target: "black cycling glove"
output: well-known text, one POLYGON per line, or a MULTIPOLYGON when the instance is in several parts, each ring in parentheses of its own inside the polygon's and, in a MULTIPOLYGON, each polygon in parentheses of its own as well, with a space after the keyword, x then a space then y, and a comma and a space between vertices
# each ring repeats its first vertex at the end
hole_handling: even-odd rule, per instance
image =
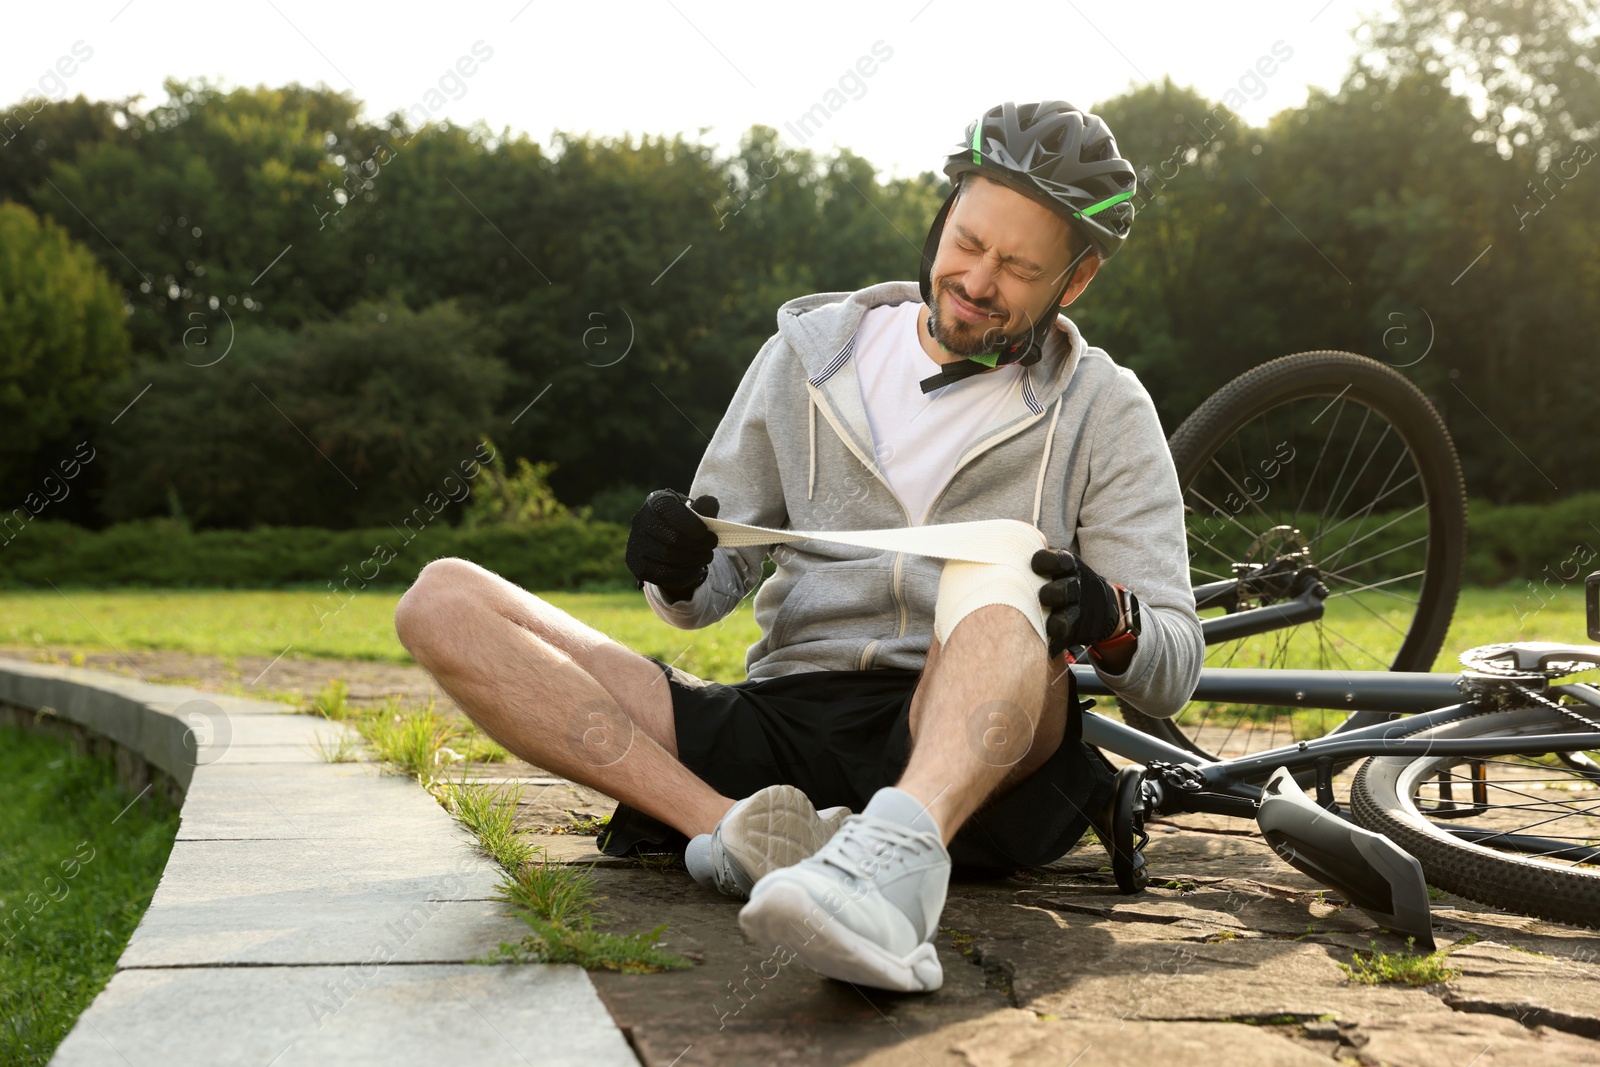
POLYGON ((685 495, 668 488, 651 492, 633 517, 625 555, 626 564, 642 587, 647 582, 657 585, 668 604, 690 599, 695 589, 706 580, 718 538, 701 521, 700 516, 716 517, 720 505, 714 496, 706 495, 692 501, 685 495))
POLYGON ((1048 654, 1053 659, 1070 646, 1095 644, 1109 639, 1121 624, 1121 608, 1116 586, 1108 582, 1070 552, 1049 548, 1037 550, 1030 565, 1036 574, 1053 579, 1041 587, 1038 594, 1041 604, 1052 609, 1046 619, 1046 631, 1050 638, 1048 654))

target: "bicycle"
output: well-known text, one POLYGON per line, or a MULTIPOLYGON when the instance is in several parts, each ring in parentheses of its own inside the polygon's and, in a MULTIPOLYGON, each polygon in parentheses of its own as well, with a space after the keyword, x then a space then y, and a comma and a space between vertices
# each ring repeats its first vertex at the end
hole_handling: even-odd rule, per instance
MULTIPOLYGON (((1441 417, 1418 388, 1387 364, 1347 352, 1315 351, 1278 358, 1245 372, 1208 397, 1168 438, 1186 505, 1192 583, 1208 648, 1206 665, 1372 670, 1427 671, 1441 649, 1460 589, 1465 559, 1466 494, 1458 457, 1441 417), (1363 621, 1376 635, 1357 641, 1348 632, 1363 621)), ((1123 704, 1127 724, 1208 759, 1237 747, 1272 749, 1286 733, 1290 740, 1381 722, 1381 715, 1349 715, 1253 700, 1249 712, 1224 710, 1201 695, 1172 719, 1153 718, 1123 704)))
MULTIPOLYGON (((1556 680, 1600 666, 1600 646, 1529 642, 1483 646, 1461 654, 1464 671, 1456 675, 1374 671, 1356 672, 1206 667, 1194 699, 1357 711, 1341 728, 1325 736, 1231 758, 1214 759, 1089 710, 1083 713, 1083 741, 1132 762, 1118 771, 1105 829, 1116 884, 1128 894, 1147 885, 1145 821, 1154 816, 1190 812, 1253 818, 1280 858, 1338 893, 1380 923, 1433 949, 1428 884, 1482 903, 1564 923, 1589 926, 1600 920, 1600 717, 1600 687, 1556 680), (1332 778, 1339 769, 1361 759, 1347 814, 1335 800, 1332 778), (1357 726, 1357 715, 1380 721, 1357 726)), ((1587 578, 1588 637, 1600 642, 1600 571, 1587 578)), ((1110 695, 1091 668, 1072 665, 1081 695, 1110 695)))

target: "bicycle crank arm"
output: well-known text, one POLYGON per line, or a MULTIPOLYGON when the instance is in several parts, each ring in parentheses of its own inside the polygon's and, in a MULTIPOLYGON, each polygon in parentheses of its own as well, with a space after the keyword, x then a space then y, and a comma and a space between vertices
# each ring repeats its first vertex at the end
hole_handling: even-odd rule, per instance
POLYGON ((1426 951, 1434 951, 1430 905, 1421 863, 1384 836, 1365 830, 1310 801, 1285 767, 1279 767, 1265 786, 1257 816, 1258 825, 1276 853, 1287 863, 1342 895, 1383 927, 1411 937, 1426 951))

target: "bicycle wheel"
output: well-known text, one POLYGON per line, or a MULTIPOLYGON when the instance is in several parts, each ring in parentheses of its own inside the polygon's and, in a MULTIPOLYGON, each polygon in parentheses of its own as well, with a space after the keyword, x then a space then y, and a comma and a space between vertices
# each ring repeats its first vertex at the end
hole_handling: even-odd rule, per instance
MULTIPOLYGON (((1429 883, 1467 898, 1518 913, 1575 925, 1600 923, 1600 772, 1591 755, 1501 756, 1477 761, 1448 756, 1380 756, 1369 759, 1356 774, 1352 789, 1352 810, 1358 825, 1383 834, 1420 860, 1429 883)), ((1549 708, 1533 707, 1480 715, 1412 735, 1440 739, 1583 732, 1584 726, 1549 708)))
MULTIPOLYGON (((1459 591, 1465 556, 1466 498, 1459 462, 1443 422, 1425 396, 1397 371, 1372 359, 1344 352, 1320 351, 1281 357, 1255 368, 1222 387, 1182 423, 1169 441, 1186 505, 1191 577, 1203 619, 1295 602, 1322 603, 1322 618, 1208 645, 1207 666, 1356 670, 1429 670, 1443 642, 1459 591)), ((1135 726, 1205 756, 1238 755, 1325 734, 1351 713, 1308 709, 1239 707, 1191 703, 1171 719, 1152 719, 1124 705, 1124 718, 1135 726)))

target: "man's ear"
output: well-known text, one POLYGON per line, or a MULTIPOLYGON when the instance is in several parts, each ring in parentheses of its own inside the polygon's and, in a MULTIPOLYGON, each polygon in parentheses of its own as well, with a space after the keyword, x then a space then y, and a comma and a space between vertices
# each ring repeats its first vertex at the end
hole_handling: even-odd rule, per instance
POLYGON ((1086 287, 1097 272, 1101 262, 1098 256, 1090 253, 1076 269, 1073 282, 1066 291, 1061 302, 1061 307, 1065 307, 1073 303, 1086 287))

